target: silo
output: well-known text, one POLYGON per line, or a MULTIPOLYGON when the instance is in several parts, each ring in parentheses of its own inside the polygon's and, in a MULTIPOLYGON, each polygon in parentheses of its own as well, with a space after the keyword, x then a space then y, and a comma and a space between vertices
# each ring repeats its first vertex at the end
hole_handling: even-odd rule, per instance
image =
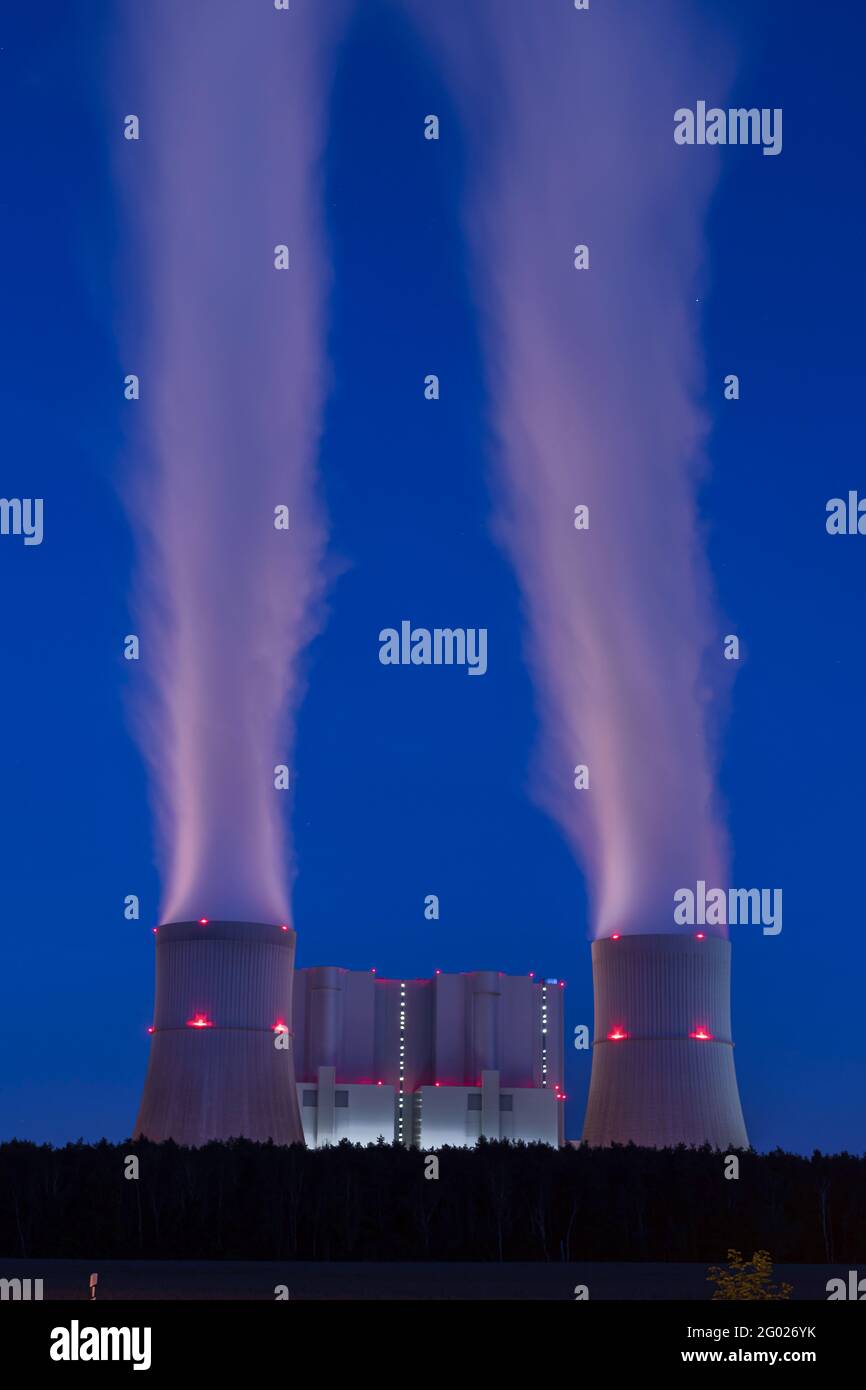
POLYGON ((499 1015, 501 995, 501 981, 498 971, 476 971, 466 976, 470 997, 470 1053, 468 1071, 468 1078, 472 1084, 479 1084, 484 1071, 499 1070, 499 1015))
POLYGON ((309 1054, 308 1071, 313 1075, 319 1066, 327 1066, 339 1070, 342 1038, 343 982, 344 971, 336 967, 315 967, 307 971, 308 989, 308 1038, 309 1054))
POLYGON ((735 1072, 730 1014, 730 942, 701 932, 690 935, 622 934, 592 943, 595 1019, 592 1071, 583 1138, 591 1146, 633 1142, 648 1147, 709 1144, 723 1150, 748 1146, 735 1072))
POLYGON ((156 929, 156 995, 149 1064, 135 1133, 157 1141, 168 1139, 190 1146, 237 1137, 287 1144, 304 1142, 294 1079, 291 1020, 295 933, 289 926, 203 919, 162 925, 156 929))

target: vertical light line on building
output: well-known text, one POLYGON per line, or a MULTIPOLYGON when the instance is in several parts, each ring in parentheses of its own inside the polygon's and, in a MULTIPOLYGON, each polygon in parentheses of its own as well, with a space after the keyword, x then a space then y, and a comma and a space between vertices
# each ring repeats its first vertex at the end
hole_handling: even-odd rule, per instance
POLYGON ((399 1044, 399 1067, 397 1136, 400 1143, 404 1143, 404 1094, 405 1072, 405 1053, 406 989, 405 981, 400 981, 399 1044))

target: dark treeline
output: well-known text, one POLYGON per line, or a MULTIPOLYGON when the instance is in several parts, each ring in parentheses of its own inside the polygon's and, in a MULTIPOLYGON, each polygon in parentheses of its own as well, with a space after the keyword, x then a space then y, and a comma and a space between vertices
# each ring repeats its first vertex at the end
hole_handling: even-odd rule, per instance
POLYGON ((315 1151, 236 1141, 188 1151, 170 1143, 70 1144, 61 1149, 15 1141, 0 1145, 0 1255, 28 1257, 381 1260, 627 1260, 720 1261, 731 1247, 749 1253, 766 1248, 776 1262, 862 1262, 866 1254, 866 1157, 742 1153, 739 1179, 725 1179, 725 1157, 709 1150, 565 1149, 483 1142, 475 1149, 440 1149, 438 1178, 424 1177, 429 1156, 397 1146, 338 1146, 315 1151), (128 1178, 130 1154, 139 1158, 139 1178, 128 1178))

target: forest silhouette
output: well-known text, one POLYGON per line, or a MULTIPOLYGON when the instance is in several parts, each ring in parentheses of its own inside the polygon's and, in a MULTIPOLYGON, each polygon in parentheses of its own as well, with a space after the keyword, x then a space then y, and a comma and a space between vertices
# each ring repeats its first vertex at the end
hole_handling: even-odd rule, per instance
POLYGON ((777 1262, 856 1261, 866 1253, 866 1156, 742 1152, 738 1179, 727 1179, 725 1155, 709 1149, 566 1148, 481 1141, 474 1149, 444 1147, 437 1151, 439 1176, 432 1178, 428 1154, 394 1144, 354 1146, 347 1142, 317 1150, 236 1140, 193 1149, 139 1140, 121 1144, 77 1142, 59 1148, 15 1140, 0 1145, 0 1251, 7 1257, 73 1258, 375 1260, 539 1260, 718 1261, 731 1248, 770 1251, 777 1262))

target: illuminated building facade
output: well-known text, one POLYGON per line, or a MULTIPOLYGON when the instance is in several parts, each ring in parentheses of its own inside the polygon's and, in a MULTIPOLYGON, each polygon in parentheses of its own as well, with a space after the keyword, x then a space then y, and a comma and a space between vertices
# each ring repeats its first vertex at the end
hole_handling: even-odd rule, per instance
POLYGON ((556 980, 538 982, 531 976, 510 976, 491 971, 435 975, 428 979, 379 979, 375 973, 316 966, 295 972, 293 1011, 295 1075, 305 1140, 311 1147, 348 1140, 365 1144, 380 1139, 426 1148, 474 1144, 481 1137, 560 1145, 563 1141, 563 984, 556 980))

